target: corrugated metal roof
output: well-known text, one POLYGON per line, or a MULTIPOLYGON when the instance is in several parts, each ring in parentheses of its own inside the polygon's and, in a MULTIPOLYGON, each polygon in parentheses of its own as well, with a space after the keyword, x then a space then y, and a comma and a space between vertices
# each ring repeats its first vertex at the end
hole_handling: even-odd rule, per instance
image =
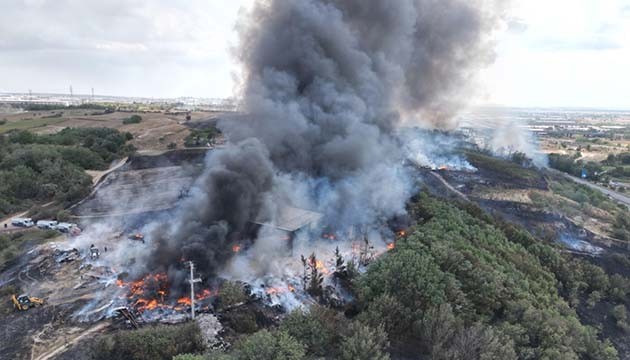
POLYGON ((324 216, 320 213, 293 207, 284 207, 279 210, 277 215, 275 221, 266 221, 260 217, 253 222, 260 225, 274 227, 278 229, 290 232, 296 231, 308 225, 316 223, 324 216))

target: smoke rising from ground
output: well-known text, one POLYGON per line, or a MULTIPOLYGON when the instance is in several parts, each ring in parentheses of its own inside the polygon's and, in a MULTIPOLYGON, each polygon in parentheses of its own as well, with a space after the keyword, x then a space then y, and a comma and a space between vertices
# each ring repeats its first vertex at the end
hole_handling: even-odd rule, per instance
POLYGON ((191 197, 181 206, 173 220, 153 233, 156 248, 149 264, 152 269, 171 266, 182 259, 194 260, 205 274, 214 274, 229 258, 231 236, 244 230, 249 220, 262 217, 272 221, 279 207, 292 205, 324 213, 324 224, 334 229, 356 225, 375 226, 404 211, 404 204, 412 192, 412 184, 403 167, 403 159, 407 156, 395 131, 399 125, 410 122, 433 128, 450 128, 452 116, 467 99, 476 70, 492 61, 492 46, 488 36, 500 19, 503 3, 499 1, 427 0, 269 0, 258 2, 239 22, 240 45, 234 54, 243 68, 239 110, 245 115, 223 120, 219 126, 231 143, 226 148, 209 153, 204 174, 197 181, 191 197))

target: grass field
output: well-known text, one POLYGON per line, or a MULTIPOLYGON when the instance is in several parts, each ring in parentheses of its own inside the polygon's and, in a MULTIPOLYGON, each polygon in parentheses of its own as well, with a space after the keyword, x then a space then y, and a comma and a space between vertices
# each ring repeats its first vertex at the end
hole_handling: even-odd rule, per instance
POLYGON ((16 121, 8 122, 4 125, 0 125, 0 134, 7 132, 11 130, 29 130, 48 126, 58 124, 66 120, 62 118, 34 118, 32 119, 23 119, 16 121))
MULTIPOLYGON (((0 134, 13 130, 26 130, 41 134, 49 134, 58 132, 65 128, 85 128, 104 127, 116 129, 122 132, 130 132, 133 136, 132 144, 140 151, 161 151, 169 149, 169 145, 174 144, 180 148, 184 147, 184 142, 190 131, 185 123, 186 119, 184 114, 146 113, 136 113, 142 117, 142 122, 135 124, 125 124, 124 119, 134 115, 134 113, 122 112, 105 113, 97 109, 69 109, 67 110, 43 111, 33 111, 11 114, 0 115, 0 134)), ((208 117, 208 113, 192 113, 193 120, 208 117)))

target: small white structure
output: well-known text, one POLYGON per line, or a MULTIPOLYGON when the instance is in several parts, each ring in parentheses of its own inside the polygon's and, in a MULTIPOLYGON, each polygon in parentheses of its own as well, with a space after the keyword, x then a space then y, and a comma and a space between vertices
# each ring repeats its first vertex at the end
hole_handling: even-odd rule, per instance
POLYGON ((11 224, 14 226, 19 227, 27 227, 27 228, 31 227, 35 225, 32 219, 30 218, 14 218, 11 220, 11 224))

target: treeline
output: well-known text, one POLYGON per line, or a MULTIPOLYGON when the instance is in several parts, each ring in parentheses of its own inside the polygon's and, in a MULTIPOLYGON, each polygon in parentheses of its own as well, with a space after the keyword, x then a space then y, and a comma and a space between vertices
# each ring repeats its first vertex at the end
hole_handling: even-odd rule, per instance
POLYGON ((77 105, 72 105, 66 106, 62 104, 57 105, 51 104, 36 104, 29 103, 22 105, 14 105, 27 111, 43 111, 66 110, 78 109, 93 110, 114 111, 115 107, 111 105, 98 104, 94 103, 88 103, 77 105))
POLYGON ((604 169, 600 163, 590 161, 586 162, 577 159, 582 156, 579 154, 573 155, 549 154, 548 158, 550 167, 577 177, 581 177, 584 169, 586 178, 594 180, 599 179, 604 169))
POLYGON ((126 142, 133 137, 128 133, 121 133, 114 129, 100 128, 90 128, 72 129, 68 128, 51 135, 39 135, 24 131, 16 131, 0 137, 0 215, 4 215, 28 208, 35 203, 54 200, 67 204, 77 201, 89 193, 91 186, 91 179, 83 170, 104 170, 115 159, 134 151, 134 147, 126 142))
POLYGON ((606 160, 604 160, 604 163, 609 166, 617 166, 630 165, 630 152, 626 152, 615 155, 616 154, 609 154, 606 160))

